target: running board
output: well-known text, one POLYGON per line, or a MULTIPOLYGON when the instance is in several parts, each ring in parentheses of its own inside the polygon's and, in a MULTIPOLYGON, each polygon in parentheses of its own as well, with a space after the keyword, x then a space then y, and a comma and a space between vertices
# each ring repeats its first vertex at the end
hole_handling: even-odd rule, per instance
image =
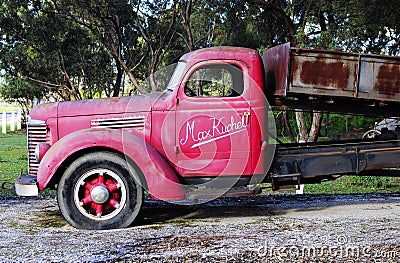
POLYGON ((210 199, 224 197, 231 197, 248 196, 252 196, 257 195, 261 193, 261 189, 259 188, 254 188, 250 189, 246 187, 236 187, 238 188, 226 189, 215 189, 211 188, 199 189, 189 189, 186 193, 186 199, 210 199))

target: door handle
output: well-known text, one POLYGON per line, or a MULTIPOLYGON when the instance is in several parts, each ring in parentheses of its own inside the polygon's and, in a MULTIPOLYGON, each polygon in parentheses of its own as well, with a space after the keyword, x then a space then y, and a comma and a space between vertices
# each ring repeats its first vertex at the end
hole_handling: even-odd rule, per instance
POLYGON ((243 114, 244 119, 243 123, 244 123, 246 127, 249 123, 249 120, 250 112, 244 112, 244 116, 243 114))

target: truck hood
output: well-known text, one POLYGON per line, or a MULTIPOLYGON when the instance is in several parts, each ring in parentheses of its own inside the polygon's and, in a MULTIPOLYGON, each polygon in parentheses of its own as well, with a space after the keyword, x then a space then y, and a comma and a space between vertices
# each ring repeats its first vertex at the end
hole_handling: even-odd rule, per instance
POLYGON ((50 118, 56 118, 57 116, 57 114, 58 102, 54 103, 50 103, 40 104, 32 108, 29 113, 30 118, 34 120, 41 120, 46 121, 50 118))
POLYGON ((110 98, 102 99, 98 99, 78 101, 64 102, 60 102, 58 108, 58 117, 66 117, 83 116, 105 114, 122 114, 130 112, 147 112, 151 111, 152 103, 158 98, 159 94, 150 94, 148 95, 138 95, 130 97, 110 98))
POLYGON ((136 112, 147 112, 151 111, 152 105, 161 94, 153 93, 155 94, 139 95, 128 97, 97 99, 77 101, 61 102, 41 104, 31 109, 30 116, 32 119, 43 120, 45 121, 50 118, 65 117, 87 116, 91 115, 114 114, 120 114, 136 112))

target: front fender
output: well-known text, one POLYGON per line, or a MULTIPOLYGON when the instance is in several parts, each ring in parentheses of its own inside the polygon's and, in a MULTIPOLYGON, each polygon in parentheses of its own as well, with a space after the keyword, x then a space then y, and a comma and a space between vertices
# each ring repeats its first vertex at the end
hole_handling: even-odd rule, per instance
POLYGON ((185 196, 185 192, 175 172, 162 156, 151 146, 141 138, 133 134, 119 130, 103 129, 85 129, 70 134, 64 137, 55 143, 44 156, 39 166, 38 174, 37 178, 39 190, 45 189, 52 178, 56 173, 66 159, 79 151, 97 147, 113 149, 127 156, 136 163, 141 170, 147 183, 148 190, 154 198, 164 200, 182 200, 185 196))

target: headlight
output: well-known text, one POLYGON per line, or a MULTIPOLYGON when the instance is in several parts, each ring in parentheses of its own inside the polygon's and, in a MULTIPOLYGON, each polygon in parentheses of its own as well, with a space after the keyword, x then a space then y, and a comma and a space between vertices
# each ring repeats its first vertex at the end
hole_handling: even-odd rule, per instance
POLYGON ((50 148, 51 146, 49 144, 45 143, 38 143, 35 148, 35 158, 38 164, 41 161, 43 157, 50 148))

